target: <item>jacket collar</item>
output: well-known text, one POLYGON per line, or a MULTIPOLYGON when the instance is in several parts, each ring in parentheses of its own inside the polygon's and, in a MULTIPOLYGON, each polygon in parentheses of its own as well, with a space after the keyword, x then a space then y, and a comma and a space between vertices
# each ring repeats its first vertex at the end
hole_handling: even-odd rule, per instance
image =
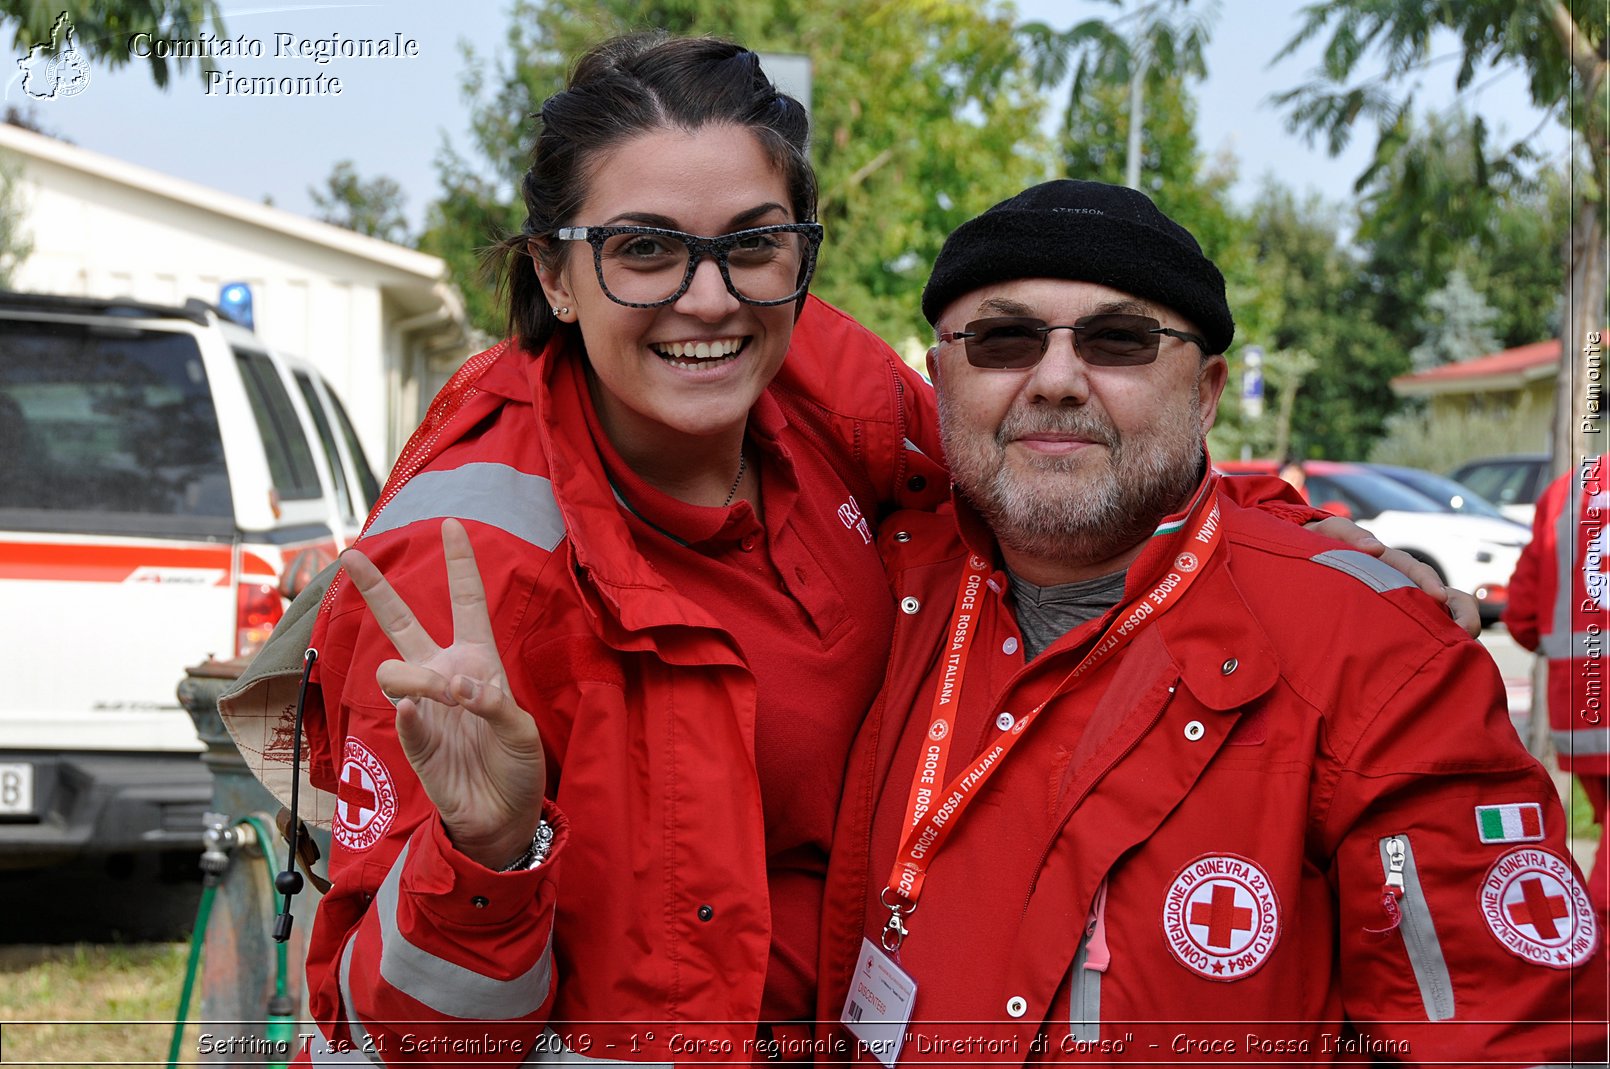
MULTIPOLYGON (((677 594, 647 562, 634 543, 587 425, 586 409, 591 403, 586 382, 585 355, 563 332, 555 336, 527 369, 527 397, 537 413, 536 428, 542 452, 546 457, 554 496, 563 518, 571 561, 572 578, 583 598, 598 616, 616 620, 629 633, 667 625, 718 626, 708 612, 677 594)), ((624 644, 636 645, 623 635, 615 638, 624 644)))

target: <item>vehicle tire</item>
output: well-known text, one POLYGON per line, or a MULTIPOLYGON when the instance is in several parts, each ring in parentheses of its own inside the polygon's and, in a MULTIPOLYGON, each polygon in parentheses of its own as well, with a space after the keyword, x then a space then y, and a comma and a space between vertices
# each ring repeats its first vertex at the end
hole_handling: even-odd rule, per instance
POLYGON ((1405 548, 1403 551, 1418 561, 1431 567, 1436 574, 1438 579, 1446 585, 1447 581, 1446 574, 1433 557, 1423 551, 1405 548))

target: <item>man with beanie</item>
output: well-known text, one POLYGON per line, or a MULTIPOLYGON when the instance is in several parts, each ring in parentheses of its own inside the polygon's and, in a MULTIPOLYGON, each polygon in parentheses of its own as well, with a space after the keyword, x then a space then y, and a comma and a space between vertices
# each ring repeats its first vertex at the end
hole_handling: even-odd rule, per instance
POLYGON ((890 516, 880 536, 899 608, 889 677, 852 754, 829 878, 821 1014, 865 1061, 986 1065, 1071 1061, 1221 1064, 1369 1062, 1530 1065, 1605 1058, 1605 957, 1599 922, 1566 846, 1566 821, 1547 774, 1517 741, 1491 658, 1402 576, 1366 555, 1233 503, 1204 450, 1224 385, 1233 326, 1221 275, 1190 234, 1132 189, 1064 179, 1031 188, 958 228, 943 247, 922 301, 938 340, 928 354, 954 486, 953 511, 890 516))

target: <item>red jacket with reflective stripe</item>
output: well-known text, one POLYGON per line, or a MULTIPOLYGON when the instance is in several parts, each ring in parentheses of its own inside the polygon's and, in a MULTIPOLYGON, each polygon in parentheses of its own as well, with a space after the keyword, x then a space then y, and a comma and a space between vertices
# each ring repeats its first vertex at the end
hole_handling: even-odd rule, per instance
MULTIPOLYGON (((463 517, 473 540, 512 694, 539 721, 548 763, 549 817, 559 832, 550 860, 530 873, 488 873, 452 851, 396 740, 393 711, 373 680, 377 663, 395 655, 350 583, 333 586, 317 631, 319 701, 309 708, 314 782, 338 795, 331 891, 319 910, 307 957, 312 1011, 329 1036, 371 1049, 389 1062, 520 1061, 550 1026, 581 1056, 670 1061, 673 1032, 705 1042, 718 1060, 750 1058, 770 945, 763 822, 752 754, 755 683, 721 617, 672 590, 636 551, 585 427, 574 377, 558 366, 580 356, 552 348, 537 359, 507 344, 473 359, 445 390, 399 462, 362 545, 439 642, 451 634, 438 517, 463 517)), ((768 392, 788 419, 786 446, 829 454, 864 514, 874 520, 894 507, 934 507, 946 492, 930 392, 882 342, 839 312, 811 298, 796 328, 787 361, 768 392)), ((876 550, 830 514, 847 552, 876 550)))
POLYGON ((1607 525, 1610 521, 1610 475, 1603 456, 1584 461, 1580 467, 1549 484, 1537 501, 1531 542, 1523 550, 1509 585, 1509 601, 1502 620, 1518 643, 1547 657, 1547 709, 1562 770, 1599 775, 1610 773, 1610 729, 1606 720, 1606 630, 1610 625, 1610 574, 1606 573, 1607 525))
MULTIPOLYGON (((901 1063, 1174 1062, 1220 1065, 1348 1061, 1362 1051, 1420 1064, 1531 1064, 1604 1056, 1605 956, 1593 909, 1566 847, 1565 818, 1547 773, 1517 742, 1493 661, 1401 576, 1354 550, 1229 503, 1221 519, 1224 541, 1177 604, 1149 620, 1130 643, 1070 688, 1065 677, 1120 609, 1071 632, 1027 665, 994 542, 964 508, 965 543, 951 514, 896 514, 884 522, 882 543, 901 604, 891 657, 895 669, 853 751, 829 878, 820 1015, 835 1021, 860 969, 863 936, 876 941, 890 914, 878 901, 888 879, 949 639, 949 620, 968 547, 992 563, 954 722, 947 784, 1014 719, 1050 701, 934 855, 900 960, 919 985, 901 1063), (1381 896, 1395 865, 1404 889, 1396 931, 1381 896), (1538 1023, 1577 1016, 1575 1027, 1538 1023)), ((1183 534, 1155 536, 1128 574, 1127 601, 1189 563, 1183 534)))

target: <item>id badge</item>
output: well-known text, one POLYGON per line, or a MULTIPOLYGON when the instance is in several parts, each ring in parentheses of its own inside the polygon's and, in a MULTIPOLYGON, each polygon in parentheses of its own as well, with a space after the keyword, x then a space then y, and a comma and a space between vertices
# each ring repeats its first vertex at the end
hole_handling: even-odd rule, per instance
POLYGON ((884 951, 868 938, 864 938, 861 953, 841 1015, 841 1021, 887 1069, 892 1069, 898 1059, 914 1006, 916 982, 888 957, 884 951))

